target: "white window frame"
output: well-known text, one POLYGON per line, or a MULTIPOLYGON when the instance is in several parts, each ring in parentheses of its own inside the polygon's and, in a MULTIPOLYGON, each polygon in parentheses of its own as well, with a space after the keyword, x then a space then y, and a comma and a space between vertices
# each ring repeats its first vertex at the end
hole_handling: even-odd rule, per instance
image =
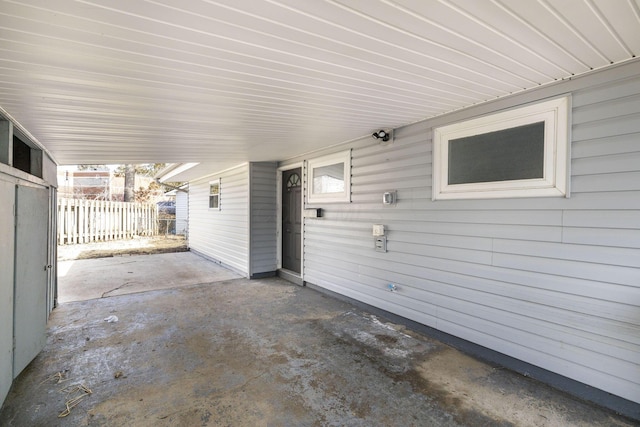
POLYGON ((218 179, 213 181, 209 181, 209 189, 208 200, 209 210, 221 210, 221 179, 218 179), (211 197, 217 195, 217 207, 211 207, 211 197), (218 190, 217 194, 215 193, 211 193, 211 187, 212 185, 216 185, 218 186, 218 190))
POLYGON ((570 130, 569 115, 571 100, 569 96, 559 98, 537 103, 441 127, 435 128, 433 135, 433 159, 432 200, 534 197, 568 197, 570 130), (544 121, 545 124, 543 178, 448 185, 449 141, 461 138, 518 127, 544 121))
POLYGON ((314 203, 337 203, 344 202, 349 203, 351 200, 351 149, 341 152, 313 159, 307 161, 307 202, 311 204, 314 203), (343 171, 344 191, 339 193, 314 193, 313 183, 314 169, 335 164, 342 163, 345 165, 343 171))

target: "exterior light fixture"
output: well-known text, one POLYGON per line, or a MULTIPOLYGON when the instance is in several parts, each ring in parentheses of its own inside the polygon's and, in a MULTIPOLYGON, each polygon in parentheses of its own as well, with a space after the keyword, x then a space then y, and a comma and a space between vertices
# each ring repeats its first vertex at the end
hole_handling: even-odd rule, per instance
POLYGON ((393 140, 393 129, 389 130, 382 129, 373 133, 372 136, 375 139, 383 142, 387 142, 391 140, 393 140))

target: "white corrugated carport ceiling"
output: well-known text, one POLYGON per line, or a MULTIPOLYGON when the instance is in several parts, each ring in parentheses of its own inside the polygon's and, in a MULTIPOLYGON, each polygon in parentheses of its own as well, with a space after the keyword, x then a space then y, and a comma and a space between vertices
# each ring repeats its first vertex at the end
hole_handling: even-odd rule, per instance
POLYGON ((277 160, 366 135, 379 128, 400 126, 631 59, 640 51, 640 7, 637 0, 370 0, 280 0, 276 1, 148 0, 75 1, 69 0, 0 1, 0 106, 42 143, 61 164, 147 162, 210 162, 221 169, 246 161, 277 160))

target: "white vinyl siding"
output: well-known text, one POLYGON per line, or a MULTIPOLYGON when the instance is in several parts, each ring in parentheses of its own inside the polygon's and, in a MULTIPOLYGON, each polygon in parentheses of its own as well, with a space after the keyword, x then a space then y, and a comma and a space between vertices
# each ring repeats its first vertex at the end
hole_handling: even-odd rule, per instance
POLYGON ((251 265, 250 274, 254 275, 264 273, 274 273, 277 268, 277 257, 276 253, 277 243, 276 226, 277 206, 276 199, 277 195, 276 168, 276 162, 250 163, 251 198, 250 202, 251 222, 251 233, 250 238, 251 244, 250 261, 251 265))
POLYGON ((189 247, 195 251, 226 265, 245 275, 249 276, 248 263, 248 246, 249 224, 248 212, 249 206, 249 180, 248 163, 241 166, 214 176, 190 183, 189 190, 189 247), (210 181, 220 179, 221 189, 220 209, 209 209, 209 201, 210 181))
MULTIPOLYGON (((571 198, 528 198, 484 200, 432 200, 432 128, 490 113, 490 104, 398 129, 393 144, 382 145, 367 137, 343 147, 352 149, 351 204, 313 204, 323 209, 323 218, 304 218, 304 279, 309 282, 630 400, 640 402, 640 206, 640 66, 636 63, 495 102, 495 111, 566 93, 572 94, 571 198), (375 252, 371 224, 385 224, 388 253, 375 252), (383 192, 397 189, 398 205, 385 206, 380 202, 383 192), (388 292, 388 284, 397 284, 398 292, 388 292)), ((300 156, 288 162, 306 160, 300 156)))
POLYGON ((187 233, 188 229, 188 200, 189 196, 187 192, 181 191, 176 191, 176 234, 182 235, 187 233))

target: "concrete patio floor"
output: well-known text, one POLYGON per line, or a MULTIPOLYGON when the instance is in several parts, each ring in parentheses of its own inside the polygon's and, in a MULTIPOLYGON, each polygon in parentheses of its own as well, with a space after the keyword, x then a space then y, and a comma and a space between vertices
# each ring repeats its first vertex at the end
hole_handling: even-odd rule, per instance
POLYGON ((46 348, 17 379, 0 412, 1 426, 436 426, 630 426, 635 423, 512 372, 482 363, 448 346, 314 290, 296 286, 277 278, 248 281, 191 253, 108 258, 113 263, 97 260, 75 261, 59 280, 65 300, 51 315, 46 348), (89 292, 74 296, 71 278, 82 279, 89 292), (71 406, 68 416, 60 418, 66 402, 71 406), (117 316, 116 322, 104 321, 111 316, 117 316))
POLYGON ((165 289, 203 283, 210 283, 233 279, 242 278, 239 274, 216 264, 204 258, 189 252, 163 253, 165 254, 119 256, 82 260, 58 261, 59 288, 57 301, 61 304, 68 302, 122 295, 153 290, 165 289))

